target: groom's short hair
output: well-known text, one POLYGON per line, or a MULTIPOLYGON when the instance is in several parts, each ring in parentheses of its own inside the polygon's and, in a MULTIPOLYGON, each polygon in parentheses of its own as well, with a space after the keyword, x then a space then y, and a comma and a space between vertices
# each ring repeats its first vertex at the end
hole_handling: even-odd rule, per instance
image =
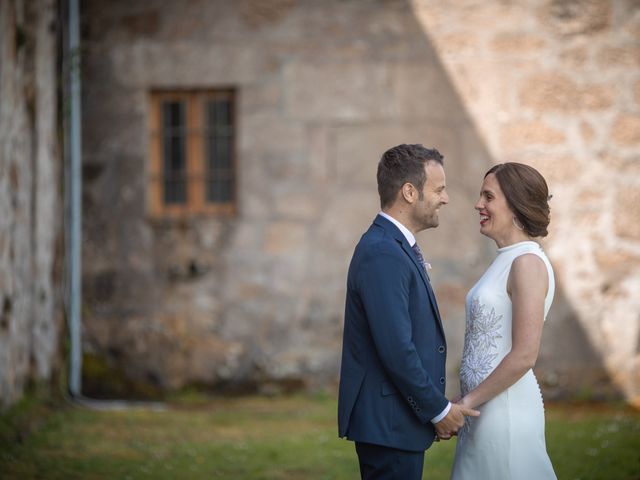
POLYGON ((438 150, 425 148, 422 144, 401 144, 386 151, 382 156, 378 165, 377 175, 378 191, 382 208, 389 207, 394 203, 398 193, 405 183, 410 183, 419 191, 422 198, 422 190, 427 179, 424 166, 427 161, 434 161, 443 165, 443 157, 438 150))

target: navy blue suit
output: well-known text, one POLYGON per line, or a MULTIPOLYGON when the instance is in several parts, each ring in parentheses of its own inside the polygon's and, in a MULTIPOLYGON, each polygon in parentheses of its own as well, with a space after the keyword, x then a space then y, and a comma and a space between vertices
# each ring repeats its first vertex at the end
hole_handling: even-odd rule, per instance
POLYGON ((434 294, 427 275, 403 234, 392 222, 378 214, 369 230, 362 237, 355 250, 348 272, 342 359, 340 379, 338 411, 339 435, 354 441, 407 451, 423 452, 434 442, 435 432, 431 419, 442 413, 449 401, 444 397, 446 348, 444 333, 434 294))

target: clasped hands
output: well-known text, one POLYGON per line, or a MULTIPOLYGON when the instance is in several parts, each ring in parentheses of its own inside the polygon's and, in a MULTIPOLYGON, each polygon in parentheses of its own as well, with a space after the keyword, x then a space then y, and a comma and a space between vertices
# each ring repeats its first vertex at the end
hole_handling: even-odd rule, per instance
POLYGON ((452 401, 452 405, 450 410, 446 416, 442 420, 435 424, 437 440, 448 440, 452 438, 464 424, 466 416, 476 417, 480 416, 480 412, 465 405, 461 397, 458 397, 452 401))

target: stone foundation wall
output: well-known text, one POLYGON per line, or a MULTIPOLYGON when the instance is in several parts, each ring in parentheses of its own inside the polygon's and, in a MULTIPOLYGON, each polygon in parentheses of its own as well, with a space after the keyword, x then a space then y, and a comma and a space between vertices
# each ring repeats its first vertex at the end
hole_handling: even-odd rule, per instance
POLYGON ((20 398, 27 382, 48 380, 56 363, 59 331, 59 280, 54 279, 54 264, 61 217, 59 182, 60 155, 58 147, 57 106, 56 35, 57 3, 49 0, 30 2, 2 0, 0 5, 0 182, 0 401, 4 407, 20 398))

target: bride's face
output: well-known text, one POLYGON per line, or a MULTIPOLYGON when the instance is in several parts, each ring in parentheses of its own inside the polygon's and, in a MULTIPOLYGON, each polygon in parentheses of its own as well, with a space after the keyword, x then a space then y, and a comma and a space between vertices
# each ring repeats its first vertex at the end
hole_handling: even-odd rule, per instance
POLYGON ((493 173, 486 176, 481 187, 480 197, 475 206, 480 215, 480 232, 496 241, 507 237, 513 228, 513 215, 507 203, 506 199, 494 174, 493 173))

